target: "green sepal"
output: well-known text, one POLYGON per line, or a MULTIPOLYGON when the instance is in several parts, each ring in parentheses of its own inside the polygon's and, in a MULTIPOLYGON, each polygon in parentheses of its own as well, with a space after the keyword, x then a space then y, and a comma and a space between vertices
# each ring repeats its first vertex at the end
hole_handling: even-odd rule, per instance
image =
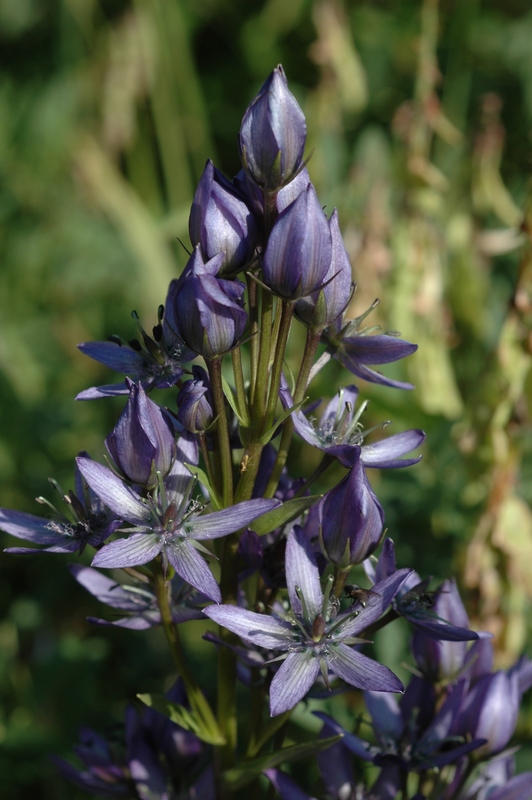
POLYGON ((259 444, 264 445, 268 444, 278 428, 293 412, 298 410, 309 398, 304 398, 303 400, 286 410, 263 435, 259 438, 259 444))
POLYGON ((256 520, 250 523, 249 527, 259 535, 264 535, 291 521, 297 517, 313 504, 321 499, 323 495, 314 495, 288 500, 281 505, 264 514, 256 520))
POLYGON ((192 475, 196 476, 201 484, 208 490, 211 503, 215 511, 216 510, 220 510, 224 507, 222 501, 215 489, 210 483, 206 472, 196 465, 185 463, 184 466, 190 471, 192 475))
POLYGON ((261 774, 264 770, 284 764, 313 756, 317 753, 328 748, 342 739, 342 735, 336 736, 281 748, 279 751, 254 759, 223 773, 222 777, 224 782, 233 790, 240 789, 248 784, 261 774))
POLYGON ((200 739, 208 744, 217 745, 222 745, 226 742, 219 732, 215 732, 208 730, 192 711, 179 704, 170 701, 162 695, 142 694, 136 695, 144 704, 158 712, 183 728, 192 732, 200 739))
POLYGON ((222 374, 222 383, 224 395, 243 428, 248 428, 250 425, 250 418, 247 409, 240 409, 234 390, 222 374))

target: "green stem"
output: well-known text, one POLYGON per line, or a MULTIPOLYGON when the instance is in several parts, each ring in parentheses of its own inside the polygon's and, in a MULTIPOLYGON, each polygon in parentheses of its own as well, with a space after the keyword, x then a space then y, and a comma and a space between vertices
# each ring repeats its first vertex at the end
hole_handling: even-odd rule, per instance
POLYGON ((257 284, 250 275, 246 274, 246 278, 248 294, 248 314, 250 338, 250 380, 251 390, 250 402, 253 402, 253 395, 255 387, 258 366, 259 346, 259 342, 258 333, 259 329, 258 322, 258 288, 257 284))
POLYGON ((334 583, 332 591, 333 595, 338 598, 340 597, 343 591, 345 583, 349 573, 350 569, 346 571, 336 566, 334 568, 334 583))
POLYGON ((222 492, 224 508, 232 505, 233 497, 232 455, 231 451, 225 406, 225 401, 222 384, 221 361, 221 357, 207 361, 212 393, 215 406, 215 413, 217 417, 217 428, 219 452, 221 461, 222 481, 223 490, 222 492))
POLYGON ((221 732, 208 702, 197 683, 195 678, 188 664, 185 656, 177 627, 173 621, 169 601, 169 584, 164 575, 161 562, 154 562, 156 571, 154 576, 155 590, 163 628, 174 664, 183 682, 191 708, 201 722, 204 728, 215 736, 221 737, 221 732))
POLYGON ((241 351, 240 347, 236 347, 231 353, 236 394, 237 406, 241 417, 249 422, 249 409, 245 390, 242 364, 241 351))
POLYGON ((207 475, 210 483, 214 490, 221 494, 220 487, 213 469, 210 455, 208 449, 205 433, 201 431, 198 435, 201 451, 205 465, 207 475))
MULTIPOLYGON (((294 394, 294 404, 303 400, 314 358, 321 336, 321 331, 316 331, 308 330, 305 349, 294 394)), ((267 488, 264 497, 272 497, 275 493, 282 471, 285 465, 290 445, 292 440, 293 424, 291 418, 285 421, 277 456, 267 488)))
POLYGON ((279 326, 275 352, 273 359, 273 369, 266 415, 266 420, 265 429, 270 428, 274 420, 275 410, 277 406, 284 354, 289 334, 294 308, 294 303, 282 301, 279 326))
MULTIPOLYGON (((262 432, 262 427, 268 387, 269 381, 269 363, 272 327, 273 305, 273 296, 265 290, 261 290, 262 298, 260 341, 260 347, 256 379, 253 396, 253 405, 252 418, 254 427, 262 432)), ((255 438, 259 438, 260 434, 255 438)))

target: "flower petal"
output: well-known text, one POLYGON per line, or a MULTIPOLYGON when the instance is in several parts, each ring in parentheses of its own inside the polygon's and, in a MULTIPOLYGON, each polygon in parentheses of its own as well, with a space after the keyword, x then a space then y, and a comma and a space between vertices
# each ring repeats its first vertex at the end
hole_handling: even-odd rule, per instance
POLYGON ((395 468, 409 466, 419 461, 421 457, 410 459, 402 459, 404 455, 419 447, 425 439, 425 434, 422 430, 411 429, 368 445, 363 445, 361 449, 361 455, 364 466, 372 468, 395 468))
POLYGON ((277 507, 281 504, 279 500, 262 498, 242 502, 223 510, 196 517, 186 522, 184 529, 190 537, 197 540, 218 538, 234 532, 247 525, 254 520, 272 509, 277 507))
MULTIPOLYGON (((22 512, 14 511, 7 509, 0 509, 0 529, 13 536, 39 544, 44 545, 51 545, 59 542, 64 536, 60 531, 60 522, 57 526, 57 529, 53 530, 51 521, 46 519, 22 512)), ((76 546, 79 546, 79 542, 76 542, 76 546)))
MULTIPOLYGON (((340 640, 349 636, 353 636, 358 634, 378 619, 388 607, 401 586, 413 570, 406 568, 397 571, 384 580, 378 583, 372 588, 372 592, 369 596, 366 603, 366 607, 362 609, 358 615, 344 625, 341 626, 333 637, 340 640)), ((340 616, 336 618, 339 620, 340 616)))
POLYGON ((386 667, 343 644, 339 644, 332 649, 332 653, 327 659, 327 664, 334 673, 352 686, 370 691, 403 692, 404 688, 402 682, 386 667))
POLYGON ((320 577, 315 555, 307 535, 300 526, 295 526, 287 540, 285 560, 286 578, 290 601, 293 611, 300 616, 303 612, 302 603, 296 593, 296 586, 300 589, 304 598, 309 617, 308 621, 311 625, 317 615, 321 613, 323 601, 323 595, 320 583, 320 577))
POLYGON ((307 651, 289 653, 274 677, 270 687, 270 716, 275 716, 294 707, 308 692, 314 683, 319 673, 319 660, 307 651))
POLYGON ((162 544, 159 535, 146 533, 137 533, 125 538, 119 539, 108 544, 97 552, 92 562, 92 566, 108 568, 119 568, 143 565, 154 559, 161 552, 162 544))
POLYGON ((139 496, 128 487, 108 468, 88 458, 78 457, 76 462, 80 471, 89 485, 102 501, 113 511, 134 524, 144 524, 150 519, 151 513, 147 506, 141 502, 139 496))
POLYGON ((280 621, 270 615, 260 614, 232 605, 221 605, 217 606, 208 606, 202 612, 211 619, 239 636, 243 639, 265 648, 275 650, 286 650, 295 639, 292 635, 292 629, 290 625, 285 625, 280 621))
POLYGON ((213 575, 205 561, 191 542, 179 541, 168 545, 165 550, 168 560, 179 576, 215 602, 219 603, 221 599, 220 589, 213 575))

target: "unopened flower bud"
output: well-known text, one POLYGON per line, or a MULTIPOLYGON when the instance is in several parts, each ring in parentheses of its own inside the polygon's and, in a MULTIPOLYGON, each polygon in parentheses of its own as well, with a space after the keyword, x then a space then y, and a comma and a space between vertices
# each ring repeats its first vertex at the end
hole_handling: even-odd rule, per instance
POLYGON ((186 382, 179 393, 177 399, 178 411, 177 418, 186 430, 192 433, 204 432, 212 423, 214 416, 208 376, 206 371, 199 365, 195 365, 192 369, 194 378, 186 382))
POLYGON ((116 465, 128 480, 151 489, 157 484, 157 472, 164 476, 168 474, 175 459, 176 447, 173 427, 169 416, 155 403, 148 398, 141 385, 130 382, 130 393, 127 405, 110 435, 106 438, 106 446, 116 465))
POLYGON ((220 253, 225 254, 219 270, 227 273, 236 271, 245 265, 252 257, 257 235, 255 221, 250 210, 235 188, 209 160, 197 188, 192 205, 189 220, 189 232, 193 246, 199 245, 204 259, 212 258, 220 253))
POLYGON ((268 191, 275 191, 288 181, 301 165, 306 137, 306 124, 304 114, 290 90, 282 67, 278 66, 271 74, 245 112, 240 130, 239 143, 241 159, 244 167, 256 183, 268 191))

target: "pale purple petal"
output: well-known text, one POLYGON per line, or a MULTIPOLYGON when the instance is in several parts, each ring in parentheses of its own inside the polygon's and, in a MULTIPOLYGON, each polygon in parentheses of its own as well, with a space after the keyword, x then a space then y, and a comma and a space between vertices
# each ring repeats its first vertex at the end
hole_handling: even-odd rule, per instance
POLYGON ((307 535, 298 525, 289 534, 287 542, 285 560, 286 578, 291 607, 296 614, 301 615, 303 611, 302 605, 296 593, 295 587, 299 587, 305 600, 311 625, 317 615, 321 613, 323 601, 323 595, 320 583, 320 576, 315 555, 307 535))
POLYGON ((360 364, 355 360, 349 358, 344 354, 339 352, 334 354, 334 357, 338 359, 344 367, 363 380, 392 388, 408 390, 415 389, 414 385, 408 382, 397 381, 387 377, 367 367, 360 364))
MULTIPOLYGON (((341 627, 338 632, 333 634, 333 637, 340 640, 349 636, 354 636, 358 634, 378 619, 388 607, 400 588, 412 571, 406 567, 397 571, 373 587, 372 592, 368 597, 366 607, 361 610, 358 616, 354 618, 341 627)), ((336 619, 340 620, 340 616, 336 619)))
POLYGON ((331 717, 323 712, 316 711, 312 713, 322 720, 331 731, 331 735, 343 735, 342 743, 354 754, 366 761, 372 761, 379 750, 376 746, 371 746, 366 742, 348 731, 344 728, 331 717))
POLYGON ((294 707, 298 702, 304 698, 314 683, 320 671, 319 660, 308 652, 292 653, 288 655, 275 675, 270 686, 270 716, 276 716, 294 707))
POLYGON ((151 515, 147 506, 141 502, 139 496, 128 487, 108 468, 88 458, 78 457, 76 462, 80 471, 91 488, 110 509, 133 524, 146 524, 151 515))
POLYGON ((384 334, 365 336, 360 335, 344 338, 342 344, 349 357, 361 364, 370 365, 379 365, 397 361, 413 353, 418 349, 418 345, 408 342, 397 337, 384 334))
POLYGON ((108 568, 119 568, 143 565, 154 559, 161 552, 163 545, 159 535, 148 533, 136 533, 125 539, 119 539, 108 544, 97 552, 92 562, 93 566, 108 568))
POLYGON ((531 800, 532 796, 532 772, 526 772, 512 778, 505 785, 494 790, 489 796, 489 800, 531 800))
MULTIPOLYGON (((45 519, 29 514, 8 509, 0 509, 0 529, 13 536, 43 545, 52 545, 56 543, 60 540, 62 535, 56 530, 52 529, 52 524, 50 520, 45 519)), ((75 540, 76 550, 79 546, 79 540, 75 540)))
POLYGON ((403 692, 404 688, 402 682, 388 668, 352 649, 343 644, 339 644, 333 647, 331 654, 327 659, 327 664, 336 675, 355 687, 370 691, 403 692))
POLYGON ((170 544, 165 548, 166 556, 178 575, 212 600, 218 604, 221 600, 221 595, 219 587, 213 575, 205 561, 191 542, 181 541, 170 544))
POLYGON ((187 521, 184 526, 188 536, 196 540, 218 538, 234 532, 247 525, 257 518, 281 504, 279 500, 262 498, 242 502, 228 508, 202 516, 198 516, 187 521))
POLYGON ((372 719, 374 729, 378 737, 387 737, 394 741, 398 741, 403 733, 404 723, 400 708, 396 696, 391 693, 385 692, 364 692, 364 701, 367 709, 372 719))
POLYGON ((421 457, 410 459, 404 459, 401 457, 420 446, 423 442, 425 438, 425 434, 422 430, 412 429, 386 438, 377 442, 367 445, 361 447, 361 455, 363 463, 366 467, 383 469, 384 468, 393 468, 409 466, 419 461, 421 457))
POLYGON ((126 345, 119 345, 118 343, 109 341, 104 341, 100 342, 88 342, 79 344, 78 347, 82 353, 103 364, 116 372, 129 373, 135 374, 143 370, 145 363, 145 359, 142 353, 136 351, 126 345))
POLYGON ((125 382, 117 383, 118 384, 104 385, 90 388, 82 391, 76 395, 75 400, 86 400, 99 399, 112 396, 129 395, 129 389, 125 382))
POLYGON ((217 606, 208 606, 202 612, 211 619, 239 636, 243 639, 265 648, 273 650, 286 650, 295 640, 292 633, 292 627, 269 615, 256 613, 233 605, 221 605, 217 606))
POLYGON ((126 590, 114 580, 89 567, 72 563, 69 568, 77 581, 81 585, 101 602, 112 607, 127 611, 139 611, 140 604, 145 607, 149 605, 149 598, 126 590))

